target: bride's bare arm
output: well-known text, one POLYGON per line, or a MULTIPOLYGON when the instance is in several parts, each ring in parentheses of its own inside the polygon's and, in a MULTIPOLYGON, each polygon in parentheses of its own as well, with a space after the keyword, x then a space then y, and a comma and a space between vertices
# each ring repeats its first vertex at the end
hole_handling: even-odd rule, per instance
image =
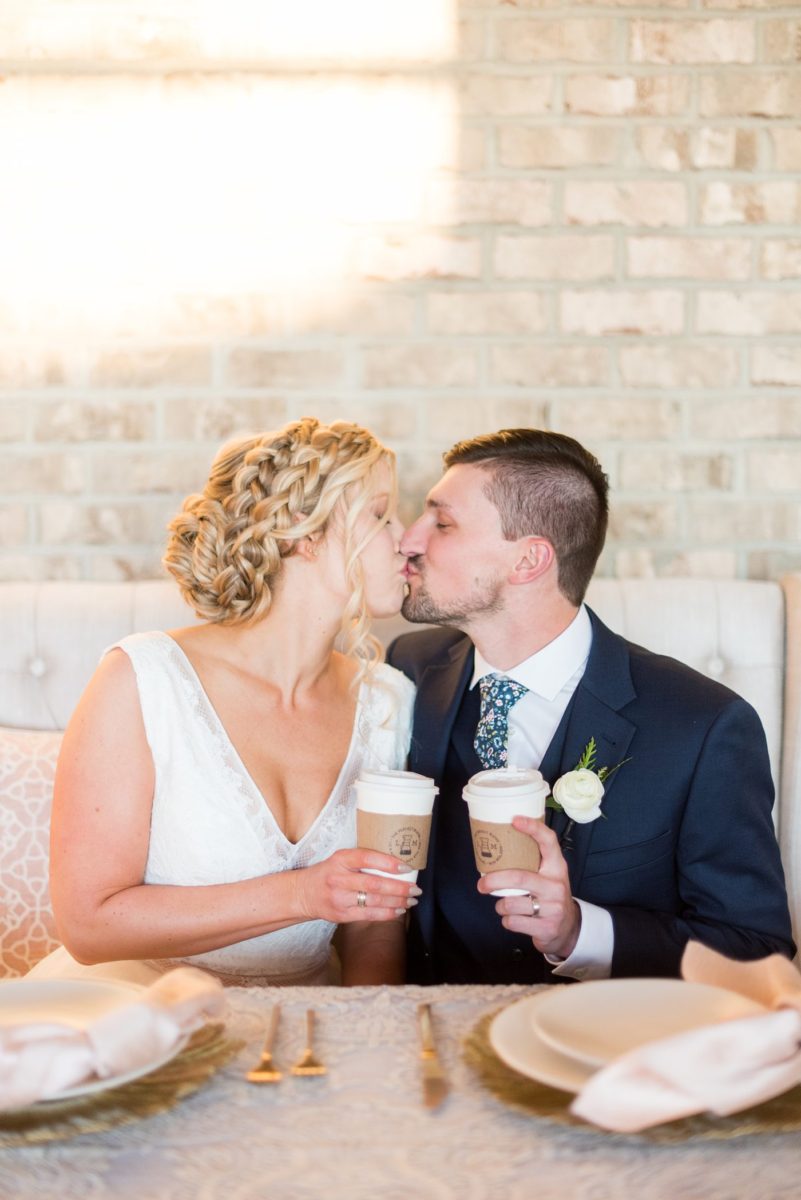
POLYGON ((154 781, 153 763, 145 733, 132 664, 122 651, 106 655, 82 698, 66 731, 56 774, 51 832, 51 896, 59 933, 68 950, 81 962, 181 957, 202 953, 317 917, 338 923, 397 921, 398 910, 405 911, 410 886, 403 881, 358 873, 361 867, 406 870, 388 856, 365 850, 341 850, 313 867, 262 876, 233 883, 196 886, 145 884, 154 781), (357 892, 368 892, 368 905, 357 907, 357 892))

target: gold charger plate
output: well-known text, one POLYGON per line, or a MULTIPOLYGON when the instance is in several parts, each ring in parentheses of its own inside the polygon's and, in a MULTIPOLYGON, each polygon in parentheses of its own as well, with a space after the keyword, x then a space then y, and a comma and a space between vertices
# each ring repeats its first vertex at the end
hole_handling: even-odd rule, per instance
POLYGON ((224 1024, 208 1024, 194 1034, 183 1051, 148 1074, 112 1088, 10 1113, 0 1113, 0 1149, 65 1140, 82 1135, 100 1132, 169 1110, 180 1100, 197 1090, 206 1080, 240 1051, 245 1043, 227 1038, 224 1024))
POLYGON ((464 1040, 462 1049, 464 1058, 484 1086, 501 1102, 551 1125, 557 1125, 590 1136, 642 1143, 665 1144, 726 1140, 748 1136, 791 1133, 801 1130, 801 1087, 797 1087, 756 1107, 725 1117, 703 1114, 668 1123, 634 1134, 616 1134, 593 1126, 573 1116, 569 1110, 574 1094, 553 1088, 521 1074, 507 1066, 498 1057, 490 1044, 489 1028, 498 1010, 481 1018, 464 1040))

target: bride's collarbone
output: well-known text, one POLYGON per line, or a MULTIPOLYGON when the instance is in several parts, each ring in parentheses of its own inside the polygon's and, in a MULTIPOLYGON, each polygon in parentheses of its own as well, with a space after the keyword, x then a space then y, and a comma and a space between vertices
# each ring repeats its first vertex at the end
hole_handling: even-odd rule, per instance
POLYGON ((356 712, 356 705, 345 699, 335 704, 291 711, 272 705, 250 709, 246 712, 230 713, 226 726, 231 741, 268 770, 272 764, 279 769, 285 763, 287 771, 302 766, 312 771, 328 759, 343 761, 351 740, 356 712))

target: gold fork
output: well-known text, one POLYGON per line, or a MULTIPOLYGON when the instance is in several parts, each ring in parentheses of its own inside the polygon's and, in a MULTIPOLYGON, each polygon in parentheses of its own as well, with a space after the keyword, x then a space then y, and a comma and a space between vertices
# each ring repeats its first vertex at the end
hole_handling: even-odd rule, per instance
POLYGON ((282 1072, 274 1066, 272 1056, 272 1047, 274 1043, 280 1017, 280 1004, 275 1004, 272 1010, 270 1024, 259 1063, 252 1069, 247 1072, 246 1079, 253 1083, 276 1083, 282 1079, 282 1072))
POLYGON ((291 1074, 298 1076, 320 1076, 327 1073, 327 1067, 313 1055, 313 1040, 315 1020, 315 1013, 313 1009, 308 1009, 306 1015, 306 1047, 298 1061, 291 1068, 291 1074))

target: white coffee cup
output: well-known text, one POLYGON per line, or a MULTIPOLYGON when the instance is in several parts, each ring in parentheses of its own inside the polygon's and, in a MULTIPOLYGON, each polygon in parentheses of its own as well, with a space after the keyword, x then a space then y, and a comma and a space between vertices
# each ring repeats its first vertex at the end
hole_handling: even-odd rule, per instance
POLYGON ((407 872, 394 873, 364 868, 369 873, 416 883, 419 870, 425 865, 433 804, 439 790, 432 779, 414 772, 395 770, 363 770, 354 785, 356 796, 358 843, 360 847, 379 850, 403 861, 407 859, 417 865, 407 872))
MULTIPOLYGON (((467 803, 477 868, 482 876, 494 870, 515 869, 537 870, 539 866, 539 848, 532 838, 513 829, 511 822, 515 816, 543 819, 545 814, 545 803, 551 789, 539 770, 511 767, 483 770, 471 777, 463 791, 463 797, 467 803)), ((528 894, 524 889, 494 889, 491 894, 497 896, 528 894)))

